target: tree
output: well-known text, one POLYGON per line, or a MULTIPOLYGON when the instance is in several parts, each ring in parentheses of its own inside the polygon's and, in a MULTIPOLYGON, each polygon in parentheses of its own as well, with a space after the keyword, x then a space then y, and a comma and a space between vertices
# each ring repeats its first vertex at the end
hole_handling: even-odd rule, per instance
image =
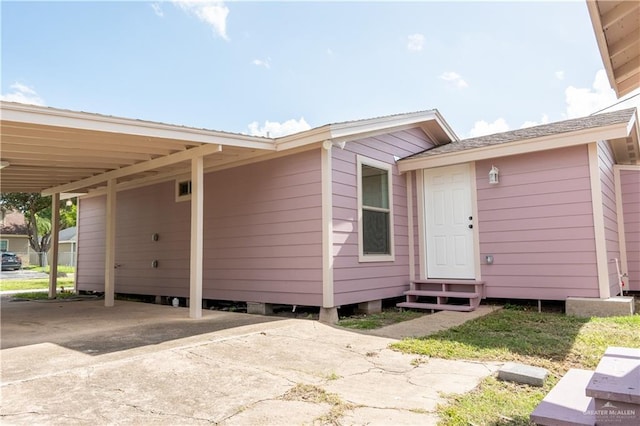
MULTIPOLYGON (((39 254, 39 266, 45 266, 46 258, 46 254, 50 248, 52 227, 51 220, 51 197, 42 195, 38 193, 2 193, 0 196, 0 207, 6 210, 16 210, 24 215, 30 247, 39 254)), ((64 209, 65 214, 61 216, 61 230, 69 226, 69 224, 75 225, 75 209, 65 209, 67 203, 62 201, 60 207, 64 209)))

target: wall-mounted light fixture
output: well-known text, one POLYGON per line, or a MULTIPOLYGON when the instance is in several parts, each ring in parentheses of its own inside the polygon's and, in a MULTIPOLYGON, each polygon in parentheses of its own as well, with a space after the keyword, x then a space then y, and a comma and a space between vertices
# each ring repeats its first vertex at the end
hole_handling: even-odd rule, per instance
POLYGON ((151 240, 155 242, 159 240, 159 235, 158 233, 154 233, 153 235, 152 233, 151 240))
POLYGON ((11 164, 7 161, 0 161, 0 169, 2 169, 9 166, 11 164))
POLYGON ((496 167, 492 165, 492 167, 489 173, 489 184, 498 184, 499 182, 499 169, 496 167))
POLYGON ((492 255, 486 255, 485 258, 486 264, 491 265, 494 263, 494 256, 492 255))

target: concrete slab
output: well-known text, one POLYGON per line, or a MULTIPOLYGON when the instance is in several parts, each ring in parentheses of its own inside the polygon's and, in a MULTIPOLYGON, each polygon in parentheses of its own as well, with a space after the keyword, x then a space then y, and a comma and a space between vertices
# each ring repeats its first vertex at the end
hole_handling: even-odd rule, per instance
POLYGON ((114 308, 104 308, 101 301, 9 304, 3 299, 1 364, 2 372, 0 415, 4 424, 220 424, 224 425, 285 424, 315 424, 335 414, 331 403, 283 398, 298 385, 309 385, 333 395, 345 405, 337 420, 344 424, 433 424, 438 420, 433 408, 444 401, 442 395, 469 391, 499 365, 430 359, 423 363, 411 365, 415 355, 406 355, 386 349, 395 339, 361 334, 309 320, 286 319, 225 312, 203 311, 203 320, 189 320, 185 308, 117 301, 114 308))
POLYGON ((534 410, 530 416, 531 421, 539 425, 558 426, 592 426, 596 424, 595 411, 595 405, 593 399, 584 394, 584 389, 592 376, 593 372, 588 370, 574 369, 570 369, 534 410))
POLYGON ((548 370, 544 368, 510 362, 502 366, 498 371, 498 378, 501 380, 508 381, 535 386, 543 386, 545 380, 548 375, 548 370))
POLYGON ((635 307, 633 297, 623 296, 618 296, 605 299, 592 298, 570 297, 566 298, 566 314, 581 317, 598 317, 621 316, 626 316, 633 315, 635 307))
POLYGON ((640 411, 640 349, 631 348, 609 347, 600 361, 586 389, 586 394, 591 397, 606 401, 612 401, 617 405, 622 405, 618 403, 627 403, 637 405, 640 411))

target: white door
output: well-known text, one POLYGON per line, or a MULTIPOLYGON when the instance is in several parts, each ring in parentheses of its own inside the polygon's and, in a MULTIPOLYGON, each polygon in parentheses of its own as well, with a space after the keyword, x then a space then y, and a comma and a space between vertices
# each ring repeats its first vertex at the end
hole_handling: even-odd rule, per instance
POLYGON ((427 273, 428 278, 467 279, 475 279, 474 256, 474 237, 473 226, 475 222, 472 216, 471 189, 469 165, 457 165, 448 167, 424 170, 424 187, 425 195, 424 202, 426 243, 427 273))

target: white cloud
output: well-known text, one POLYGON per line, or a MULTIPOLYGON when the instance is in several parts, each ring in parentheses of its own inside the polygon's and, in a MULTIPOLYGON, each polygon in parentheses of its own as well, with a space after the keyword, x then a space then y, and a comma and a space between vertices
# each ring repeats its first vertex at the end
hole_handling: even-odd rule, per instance
POLYGON ((565 90, 566 114, 568 118, 582 117, 603 109, 616 102, 616 97, 615 93, 610 87, 605 70, 599 70, 596 74, 592 88, 578 88, 570 86, 565 90))
POLYGON ((541 120, 539 121, 526 121, 522 124, 520 128, 524 128, 531 127, 544 124, 548 124, 549 122, 549 118, 547 114, 542 114, 541 120))
POLYGON ((186 12, 194 15, 199 19, 212 27, 215 33, 224 39, 229 40, 226 30, 226 23, 229 12, 228 8, 223 2, 219 1, 195 0, 172 0, 176 5, 186 12))
POLYGON ((160 4, 161 3, 151 3, 151 6, 155 14, 160 17, 164 17, 164 13, 160 4))
POLYGON ((468 84, 459 74, 455 72, 449 71, 450 72, 445 72, 438 77, 451 85, 460 89, 467 88, 468 84))
POLYGON ((311 129, 309 124, 301 116, 300 120, 291 119, 282 123, 276 122, 266 121, 263 127, 256 121, 249 124, 248 126, 250 134, 254 136, 272 137, 272 138, 284 136, 311 129))
POLYGON ((504 132, 509 130, 509 126, 503 118, 499 118, 494 121, 495 122, 489 123, 483 120, 474 122, 474 127, 470 131, 468 135, 470 137, 477 137, 497 133, 504 132))
POLYGON ((424 45, 425 39, 424 35, 417 33, 408 36, 407 49, 410 51, 420 51, 422 50, 424 45))
POLYGON ((44 100, 40 97, 34 89, 23 84, 16 82, 9 87, 13 90, 7 94, 0 95, 0 100, 11 102, 14 102, 44 106, 45 104, 44 100))
POLYGON ((331 48, 327 48, 327 54, 329 55, 333 55, 334 52, 333 52, 331 48))
POLYGON ((267 60, 254 59, 251 63, 257 66, 262 66, 266 68, 266 69, 270 69, 271 65, 270 66, 271 59, 269 58, 265 59, 267 60))
POLYGON ((556 79, 560 80, 564 80, 565 74, 565 72, 561 70, 557 71, 556 70, 555 75, 556 79))

